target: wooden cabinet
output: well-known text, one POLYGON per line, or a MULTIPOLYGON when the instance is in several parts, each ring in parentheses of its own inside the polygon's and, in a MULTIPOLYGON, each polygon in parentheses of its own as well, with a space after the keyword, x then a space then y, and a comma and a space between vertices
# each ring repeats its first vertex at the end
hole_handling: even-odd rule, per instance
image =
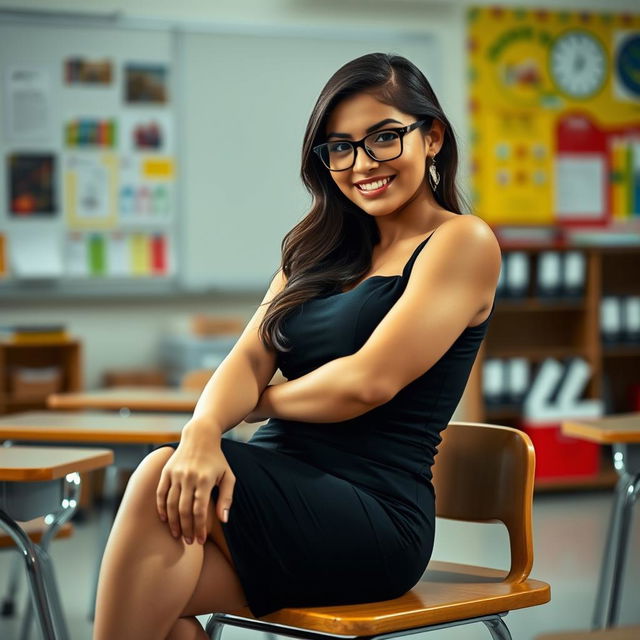
POLYGON ((74 340, 57 342, 44 341, 24 343, 0 342, 0 414, 46 408, 46 395, 56 386, 58 391, 80 391, 83 385, 82 381, 81 342, 74 340), (38 376, 39 371, 44 375, 38 376))
MULTIPOLYGON (((548 357, 559 359, 580 356, 588 362, 592 371, 584 397, 602 399, 605 414, 616 414, 638 410, 631 405, 633 385, 640 384, 640 344, 620 342, 608 345, 602 341, 600 326, 601 300, 606 296, 640 295, 640 247, 579 247, 560 244, 553 246, 501 245, 503 256, 512 249, 525 252, 529 260, 529 289, 521 299, 509 299, 498 295, 494 314, 473 369, 466 396, 467 420, 514 426, 519 426, 522 419, 522 405, 487 405, 484 400, 482 379, 483 363, 488 358, 524 357, 534 366, 548 357), (577 298, 540 298, 536 291, 538 254, 545 250, 583 251, 586 261, 586 277, 584 294, 577 298)), ((586 479, 540 480, 536 482, 536 489, 556 490, 581 487, 588 488, 613 486, 618 478, 612 467, 610 447, 603 447, 601 453, 601 470, 598 476, 586 479)))

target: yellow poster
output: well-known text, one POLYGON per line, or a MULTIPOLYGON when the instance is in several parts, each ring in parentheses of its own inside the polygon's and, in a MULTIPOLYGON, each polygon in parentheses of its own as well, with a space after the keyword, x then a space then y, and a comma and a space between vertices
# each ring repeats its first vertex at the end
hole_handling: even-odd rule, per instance
POLYGON ((469 107, 471 126, 471 180, 474 211, 491 224, 536 224, 605 226, 614 221, 640 224, 640 15, 493 7, 470 7, 468 11, 468 53, 469 107))

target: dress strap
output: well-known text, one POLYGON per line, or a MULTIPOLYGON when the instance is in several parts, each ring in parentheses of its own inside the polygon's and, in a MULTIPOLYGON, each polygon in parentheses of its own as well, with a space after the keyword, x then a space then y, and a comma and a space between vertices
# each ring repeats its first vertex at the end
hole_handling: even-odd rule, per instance
POLYGON ((429 236, 419 243, 406 264, 403 270, 402 276, 406 277, 410 274, 413 264, 415 261, 421 250, 435 232, 435 229, 429 236))

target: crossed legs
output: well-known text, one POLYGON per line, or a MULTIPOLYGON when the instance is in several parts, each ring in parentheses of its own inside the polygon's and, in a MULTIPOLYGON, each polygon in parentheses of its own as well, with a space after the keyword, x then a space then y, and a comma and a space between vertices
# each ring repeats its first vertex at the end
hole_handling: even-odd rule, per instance
POLYGON ((155 493, 162 469, 174 450, 170 447, 163 447, 148 455, 131 476, 107 543, 100 570, 94 629, 94 640, 199 640, 208 637, 194 616, 214 612, 230 612, 246 606, 246 598, 232 563, 220 524, 210 502, 207 524, 208 536, 204 545, 188 545, 181 539, 173 538, 166 523, 160 522, 155 505, 155 493))

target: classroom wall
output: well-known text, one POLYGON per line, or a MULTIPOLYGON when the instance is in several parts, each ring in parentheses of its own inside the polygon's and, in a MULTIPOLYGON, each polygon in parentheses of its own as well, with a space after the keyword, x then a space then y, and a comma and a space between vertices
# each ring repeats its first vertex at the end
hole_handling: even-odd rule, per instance
MULTIPOLYGON (((437 36, 447 54, 441 62, 446 85, 442 104, 460 138, 461 156, 465 158, 468 128, 465 110, 466 106, 465 15, 466 0, 431 1, 427 0, 256 0, 183 0, 178 5, 168 0, 21 0, 19 4, 15 1, 0 0, 0 8, 25 10, 33 9, 106 13, 116 10, 133 17, 154 17, 198 23, 203 20, 225 24, 240 28, 265 30, 272 26, 376 28, 403 29, 437 36)), ((12 301, 10 306, 0 301, 2 324, 51 321, 64 323, 85 344, 85 383, 87 387, 98 386, 103 369, 152 366, 157 362, 159 337, 181 322, 190 314, 201 312, 239 315, 248 320, 263 296, 225 294, 221 295, 182 295, 169 298, 47 301, 40 300, 12 301)), ((481 2, 477 4, 604 10, 637 10, 637 0, 540 0, 536 3, 514 0, 507 3, 481 2)), ((460 168, 461 187, 466 188, 466 167, 464 162, 460 168)), ((465 417, 462 406, 455 418, 465 417)))

